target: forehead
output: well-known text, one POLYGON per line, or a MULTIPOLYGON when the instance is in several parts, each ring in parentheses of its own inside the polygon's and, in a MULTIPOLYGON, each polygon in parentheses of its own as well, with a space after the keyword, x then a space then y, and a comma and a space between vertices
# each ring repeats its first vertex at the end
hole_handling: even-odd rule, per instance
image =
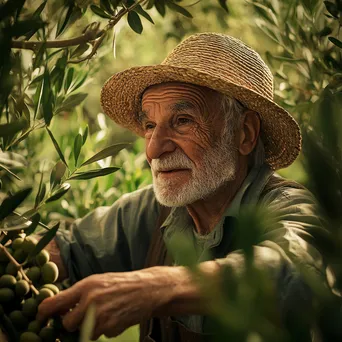
POLYGON ((182 102, 186 101, 192 103, 193 105, 201 108, 202 107, 207 109, 220 102, 221 95, 217 92, 211 89, 204 87, 186 83, 174 82, 170 82, 166 83, 163 83, 156 85, 151 86, 144 91, 142 98, 142 107, 148 106, 150 103, 167 104, 178 102, 182 102))

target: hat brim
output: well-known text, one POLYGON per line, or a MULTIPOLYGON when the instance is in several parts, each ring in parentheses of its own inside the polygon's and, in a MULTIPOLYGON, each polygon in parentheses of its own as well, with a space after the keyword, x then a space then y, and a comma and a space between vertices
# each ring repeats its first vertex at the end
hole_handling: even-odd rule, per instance
POLYGON ((142 128, 137 120, 137 114, 141 109, 141 98, 144 91, 150 86, 167 82, 181 82, 204 86, 233 97, 240 101, 246 107, 259 113, 261 120, 261 137, 264 144, 267 163, 275 170, 289 166, 297 157, 301 148, 301 133, 298 125, 292 116, 284 109, 272 101, 243 86, 235 84, 196 70, 160 64, 149 66, 134 67, 114 75, 104 84, 101 93, 101 103, 104 113, 120 125, 131 130, 140 136, 144 136, 142 128))

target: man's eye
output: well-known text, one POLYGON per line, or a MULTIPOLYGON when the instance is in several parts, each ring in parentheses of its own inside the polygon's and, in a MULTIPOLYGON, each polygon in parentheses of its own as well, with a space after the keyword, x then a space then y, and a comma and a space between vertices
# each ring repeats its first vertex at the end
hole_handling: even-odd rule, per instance
POLYGON ((185 117, 181 117, 177 119, 177 123, 181 125, 183 125, 191 123, 193 121, 190 119, 185 117))
POLYGON ((144 126, 145 131, 146 130, 149 130, 154 128, 154 125, 150 123, 146 123, 144 126))

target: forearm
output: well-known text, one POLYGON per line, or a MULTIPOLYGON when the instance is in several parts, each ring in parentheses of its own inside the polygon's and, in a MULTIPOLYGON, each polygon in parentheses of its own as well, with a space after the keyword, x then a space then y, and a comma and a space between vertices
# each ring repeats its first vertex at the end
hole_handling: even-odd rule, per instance
MULTIPOLYGON (((169 316, 197 314, 200 315, 208 314, 209 310, 209 304, 207 298, 205 297, 201 282, 199 281, 198 276, 186 268, 176 266, 178 267, 155 267, 147 269, 155 273, 156 277, 160 283, 161 289, 162 287, 166 291, 162 291, 167 297, 163 304, 158 306, 153 313, 153 316, 169 316)), ((199 270, 202 275, 207 276, 216 284, 219 283, 219 276, 220 266, 214 261, 210 261, 199 264, 199 270)))

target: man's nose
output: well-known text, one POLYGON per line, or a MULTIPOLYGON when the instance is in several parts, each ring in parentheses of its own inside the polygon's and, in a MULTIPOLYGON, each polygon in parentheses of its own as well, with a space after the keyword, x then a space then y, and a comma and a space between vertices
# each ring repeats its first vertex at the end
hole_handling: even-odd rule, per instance
POLYGON ((152 134, 151 138, 147 140, 146 153, 148 159, 157 159, 161 157, 165 153, 172 152, 176 149, 176 145, 173 141, 168 128, 164 127, 155 127, 152 134))

